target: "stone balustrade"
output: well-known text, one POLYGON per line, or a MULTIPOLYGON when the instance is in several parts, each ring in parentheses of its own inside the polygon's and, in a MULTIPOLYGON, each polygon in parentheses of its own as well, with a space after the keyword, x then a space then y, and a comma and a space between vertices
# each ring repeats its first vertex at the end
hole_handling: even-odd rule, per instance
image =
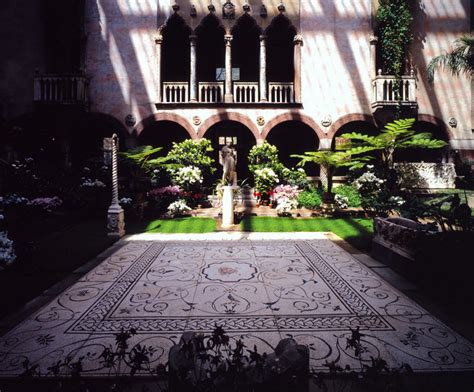
POLYGON ((294 92, 294 84, 290 83, 270 82, 269 85, 269 102, 274 103, 295 103, 294 92))
POLYGON ((218 103, 223 102, 224 90, 224 82, 199 82, 199 102, 210 103, 218 103))
POLYGON ((381 70, 372 82, 373 90, 372 107, 378 107, 390 105, 403 104, 416 104, 416 79, 412 71, 411 76, 403 76, 399 82, 398 97, 396 86, 397 81, 393 75, 381 75, 381 70))
POLYGON ((187 82, 164 82, 163 85, 163 101, 166 103, 181 103, 188 102, 189 98, 189 93, 188 91, 189 87, 187 82))
POLYGON ((86 103, 88 100, 88 81, 86 77, 79 75, 42 75, 34 77, 34 101, 44 103, 69 104, 86 103))
MULTIPOLYGON (((198 102, 199 103, 224 103, 224 82, 199 82, 197 90, 197 101, 190 98, 190 87, 188 82, 162 82, 162 102, 175 104, 180 103, 198 102)), ((258 82, 233 82, 232 94, 234 103, 244 103, 257 104, 261 103, 290 104, 295 103, 294 90, 294 83, 288 83, 272 82, 268 83, 269 91, 269 100, 262 100, 260 96, 260 87, 258 82)))
POLYGON ((234 82, 233 86, 234 102, 243 103, 253 103, 258 102, 259 97, 259 84, 256 82, 234 82))

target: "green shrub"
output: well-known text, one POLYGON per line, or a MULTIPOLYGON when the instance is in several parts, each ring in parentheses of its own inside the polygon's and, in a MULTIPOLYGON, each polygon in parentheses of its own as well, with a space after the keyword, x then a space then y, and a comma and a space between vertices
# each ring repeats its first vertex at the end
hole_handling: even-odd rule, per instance
POLYGON ((360 207, 361 205, 361 198, 360 194, 355 186, 347 184, 345 184, 334 188, 334 193, 338 195, 346 197, 348 200, 348 206, 351 207, 360 207))
POLYGON ((302 207, 312 209, 314 209, 320 206, 322 202, 322 198, 321 193, 314 189, 310 189, 312 190, 305 191, 300 193, 298 197, 298 204, 302 207))

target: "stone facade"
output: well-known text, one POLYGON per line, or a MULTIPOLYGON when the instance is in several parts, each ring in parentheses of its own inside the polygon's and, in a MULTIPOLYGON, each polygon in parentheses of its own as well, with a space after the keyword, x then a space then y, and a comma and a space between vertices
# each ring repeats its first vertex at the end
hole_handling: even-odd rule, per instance
POLYGON ((396 163, 395 167, 400 176, 403 185, 408 188, 427 189, 454 189, 456 176, 455 165, 452 163, 428 163, 424 162, 418 163, 409 162, 405 163, 396 163))
MULTIPOLYGON (((86 75, 90 78, 89 95, 91 112, 105 114, 119 121, 130 135, 139 135, 146 126, 161 121, 170 121, 180 124, 191 138, 203 138, 209 128, 224 120, 237 121, 249 129, 255 138, 256 143, 261 143, 276 126, 286 121, 301 122, 312 129, 321 147, 329 146, 339 128, 353 121, 374 124, 373 109, 373 79, 376 74, 373 52, 373 18, 377 1, 369 0, 346 1, 342 0, 264 0, 234 0, 223 9, 225 1, 213 2, 202 0, 142 0, 131 2, 127 0, 85 0, 84 35, 87 39, 84 54, 86 75), (227 37, 243 14, 253 17, 264 38, 266 30, 277 15, 285 15, 295 30, 295 75, 292 93, 295 97, 295 103, 278 105, 262 102, 246 105, 230 103, 226 83, 226 102, 220 105, 204 104, 165 105, 159 104, 162 93, 161 65, 163 61, 161 50, 163 28, 173 14, 178 14, 189 27, 192 36, 205 17, 213 13, 220 21, 227 37), (137 123, 132 126, 125 124, 125 118, 132 114, 137 123)), ((437 0, 422 0, 423 6, 416 13, 415 38, 408 61, 413 71, 419 120, 439 126, 454 149, 459 149, 464 157, 474 157, 474 139, 471 108, 472 100, 471 84, 463 77, 455 78, 440 70, 432 86, 425 79, 425 68, 431 58, 451 48, 452 42, 461 34, 470 31, 470 2, 466 0, 453 0, 448 8, 437 0), (455 125, 447 125, 452 117, 456 120, 455 125)), ((10 106, 2 108, 4 117, 9 119, 31 110, 31 94, 20 94, 23 100, 12 97, 18 86, 30 83, 36 67, 40 73, 47 73, 45 62, 31 51, 27 60, 21 59, 12 51, 8 51, 10 60, 28 64, 28 70, 23 70, 21 80, 15 80, 0 93, 1 100, 10 106)), ((41 35, 29 34, 37 48, 42 46, 41 35)), ((260 68, 260 76, 255 81, 261 91, 268 83, 262 83, 263 74, 260 68)), ((10 24, 2 27, 12 34, 15 28, 10 24)), ((33 34, 40 31, 37 25, 30 25, 33 34)), ((21 16, 26 20, 30 11, 21 16)))

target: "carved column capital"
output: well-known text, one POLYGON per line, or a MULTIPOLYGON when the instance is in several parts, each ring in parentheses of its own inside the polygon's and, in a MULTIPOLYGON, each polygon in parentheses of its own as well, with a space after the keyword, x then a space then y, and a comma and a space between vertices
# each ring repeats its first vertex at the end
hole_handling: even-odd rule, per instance
POLYGON ((374 35, 371 35, 370 37, 370 41, 369 41, 371 45, 376 45, 378 41, 378 37, 374 35))
POLYGON ((163 35, 162 37, 161 33, 159 33, 154 36, 154 40, 156 45, 161 45, 163 41, 163 35))
POLYGON ((259 37, 261 43, 265 43, 268 37, 267 35, 263 34, 259 36, 259 37))
POLYGON ((231 46, 231 43, 233 39, 233 36, 231 35, 225 35, 224 38, 226 47, 227 46, 231 46))
POLYGON ((301 45, 302 47, 303 43, 303 39, 302 35, 298 34, 294 37, 293 41, 295 45, 301 45))
POLYGON ((189 36, 190 44, 194 46, 196 45, 198 36, 194 34, 193 34, 189 36))

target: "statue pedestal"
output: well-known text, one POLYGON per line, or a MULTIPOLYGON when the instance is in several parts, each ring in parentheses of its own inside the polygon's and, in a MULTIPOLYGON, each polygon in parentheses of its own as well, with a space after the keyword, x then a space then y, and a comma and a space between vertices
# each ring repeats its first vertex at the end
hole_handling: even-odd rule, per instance
POLYGON ((230 227, 234 225, 234 192, 235 186, 225 186, 223 187, 222 210, 222 227, 230 227))
POLYGON ((111 204, 108 210, 107 218, 107 222, 108 236, 114 238, 118 239, 125 235, 125 225, 124 212, 122 208, 119 204, 111 204))

